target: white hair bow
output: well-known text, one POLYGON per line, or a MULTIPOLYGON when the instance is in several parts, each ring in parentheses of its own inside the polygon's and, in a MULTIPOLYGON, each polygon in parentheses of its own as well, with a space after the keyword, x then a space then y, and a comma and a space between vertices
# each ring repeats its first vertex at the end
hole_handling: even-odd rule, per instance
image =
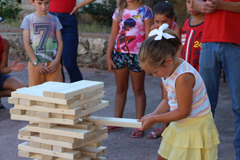
POLYGON ((163 33, 164 30, 168 28, 169 25, 165 23, 163 24, 158 28, 160 29, 156 29, 152 30, 149 34, 149 37, 156 35, 157 35, 154 40, 158 41, 162 39, 163 36, 165 39, 171 39, 176 37, 174 36, 173 36, 167 33, 163 33))

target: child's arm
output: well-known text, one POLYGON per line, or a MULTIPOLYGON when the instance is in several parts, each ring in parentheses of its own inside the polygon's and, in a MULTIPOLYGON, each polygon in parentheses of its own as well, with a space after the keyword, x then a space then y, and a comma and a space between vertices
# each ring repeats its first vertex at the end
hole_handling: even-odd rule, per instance
MULTIPOLYGON (((3 74, 7 74, 11 72, 12 71, 22 71, 22 70, 24 67, 25 66, 24 63, 18 63, 19 60, 15 60, 14 63, 13 61, 10 67, 8 67, 8 59, 9 47, 9 43, 6 39, 5 42, 4 48, 2 53, 1 68, 1 73, 3 74)), ((0 43, 2 43, 1 41, 0 43)), ((3 40, 4 42, 4 39, 3 40)))
MULTIPOLYGON (((30 44, 30 30, 24 29, 23 30, 23 36, 24 46, 27 53, 32 62, 36 61, 37 59, 34 53, 30 44)), ((39 74, 45 74, 49 72, 47 68, 42 65, 42 63, 39 63, 35 66, 39 74)))
POLYGON ((144 19, 145 31, 145 38, 147 38, 149 34, 149 32, 152 30, 149 28, 152 28, 153 22, 153 18, 149 18, 145 20, 144 19))
POLYGON ((59 63, 61 59, 63 48, 63 43, 62 39, 61 30, 57 30, 59 31, 56 31, 57 44, 58 44, 56 56, 55 58, 50 64, 47 68, 48 68, 50 74, 55 72, 57 70, 59 63))
POLYGON ((174 110, 170 112, 165 113, 151 116, 147 117, 144 117, 139 120, 139 122, 143 122, 143 125, 141 129, 139 130, 146 130, 151 128, 154 124, 155 123, 168 122, 177 121, 185 118, 189 116, 191 112, 193 88, 195 84, 195 79, 193 75, 189 73, 185 73, 185 74, 180 75, 177 79, 175 83, 176 89, 176 93, 178 105, 178 109, 174 110))
POLYGON ((77 13, 79 9, 80 8, 88 4, 94 2, 92 1, 97 1, 95 0, 85 0, 81 2, 77 5, 76 5, 70 14, 70 15, 74 14, 78 14, 77 13))
POLYGON ((108 70, 113 73, 113 69, 116 68, 116 67, 112 60, 112 54, 114 47, 115 41, 118 34, 119 28, 119 22, 115 20, 112 20, 112 28, 108 43, 107 52, 106 59, 107 57, 107 62, 108 70))

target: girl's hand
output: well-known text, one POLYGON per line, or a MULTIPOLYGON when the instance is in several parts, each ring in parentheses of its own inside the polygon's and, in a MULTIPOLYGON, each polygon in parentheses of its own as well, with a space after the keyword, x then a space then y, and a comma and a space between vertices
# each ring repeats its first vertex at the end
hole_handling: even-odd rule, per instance
POLYGON ((45 74, 49 73, 49 70, 45 67, 42 65, 43 64, 39 62, 36 66, 35 66, 39 74, 45 74))
POLYGON ((11 69, 11 71, 22 71, 22 68, 23 70, 25 66, 24 63, 18 63, 19 59, 17 60, 16 60, 13 62, 12 63, 10 67, 11 69))
POLYGON ((50 74, 54 73, 57 69, 59 64, 59 62, 55 60, 53 60, 47 68, 48 69, 50 74))
POLYGON ((70 15, 74 14, 77 15, 78 9, 80 9, 75 6, 70 14, 70 15))
POLYGON ((108 69, 112 74, 114 71, 114 70, 116 67, 112 59, 111 58, 107 58, 107 65, 108 69))
POLYGON ((143 122, 142 128, 138 129, 142 131, 147 130, 151 128, 152 128, 152 127, 155 123, 153 117, 154 116, 149 116, 147 117, 143 117, 137 121, 139 122, 143 122))

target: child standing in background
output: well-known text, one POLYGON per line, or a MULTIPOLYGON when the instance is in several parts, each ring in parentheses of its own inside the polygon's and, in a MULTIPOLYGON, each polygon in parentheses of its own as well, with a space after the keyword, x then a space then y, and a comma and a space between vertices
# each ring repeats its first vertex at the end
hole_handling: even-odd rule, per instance
POLYGON ((151 37, 148 38, 142 43, 139 54, 139 65, 146 71, 153 74, 153 76, 161 77, 165 88, 167 92, 167 96, 160 103, 154 112, 147 115, 138 120, 139 122, 143 122, 143 127, 139 130, 146 130, 151 128, 156 123, 167 122, 171 122, 169 125, 162 134, 163 138, 158 153, 158 160, 206 160, 218 160, 218 150, 217 146, 219 143, 218 132, 214 123, 210 107, 210 103, 208 97, 204 83, 198 71, 187 62, 177 57, 176 54, 181 45, 181 41, 178 37, 176 33, 171 30, 167 29, 168 25, 167 24, 163 24, 158 31, 149 32, 151 37))
POLYGON ((57 17, 54 16, 48 13, 49 6, 50 0, 32 0, 32 5, 36 8, 35 12, 25 17, 20 28, 23 29, 23 34, 24 46, 27 53, 31 61, 28 63, 29 83, 29 87, 36 85, 41 84, 47 81, 54 81, 61 82, 63 81, 62 77, 60 60, 63 48, 63 44, 60 30, 62 27, 57 17))
POLYGON ((188 62, 189 63, 198 71, 199 71, 199 60, 201 48, 201 40, 204 22, 205 14, 200 12, 196 11, 193 7, 194 0, 186 0, 186 4, 188 12, 190 13, 192 17, 185 21, 182 30, 182 34, 181 38, 182 42, 182 47, 181 58, 188 62))
MULTIPOLYGON (((167 23, 169 25, 168 28, 173 30, 174 32, 178 34, 179 37, 181 37, 181 27, 175 22, 176 18, 175 12, 173 7, 172 4, 166 1, 164 2, 159 2, 155 5, 153 9, 154 19, 154 23, 151 27, 151 30, 158 29, 163 23, 167 23)), ((162 133, 169 124, 170 123, 162 123, 162 128, 158 129, 154 129, 154 131, 150 132, 147 136, 147 138, 152 139, 160 138, 162 133)), ((160 85, 162 92, 162 100, 165 95, 163 94, 166 93, 162 90, 164 90, 162 82, 161 81, 160 85)), ((181 47, 180 47, 177 53, 177 57, 181 57, 181 47)))
MULTIPOLYGON (((23 70, 25 66, 24 63, 18 63, 19 60, 15 60, 14 63, 13 61, 10 67, 8 67, 8 62, 9 46, 9 42, 5 39, 0 36, 0 98, 3 97, 9 97, 11 96, 11 92, 16 90, 19 88, 26 87, 27 85, 19 79, 13 77, 9 75, 6 75, 12 71, 22 71, 22 68, 23 70)), ((1 99, 0 102, 0 111, 6 110, 5 109, 5 108, 2 104, 1 99)))
POLYGON ((151 30, 156 29, 158 29, 163 23, 167 23, 169 25, 169 29, 171 29, 179 35, 180 38, 181 34, 181 27, 174 21, 176 21, 176 17, 174 9, 171 3, 166 1, 164 2, 159 2, 155 5, 153 9, 154 19, 154 23, 151 27, 151 30))
MULTIPOLYGON (((132 85, 135 97, 136 113, 136 118, 140 118, 144 116, 146 104, 146 96, 144 86, 145 72, 139 67, 138 62, 138 55, 139 49, 142 43, 149 34, 150 28, 153 23, 152 17, 153 17, 151 9, 144 5, 142 0, 118 0, 118 9, 114 12, 113 16, 112 29, 111 34, 109 38, 107 52, 107 63, 109 71, 115 74, 116 84, 117 88, 115 98, 115 117, 122 118, 126 101, 129 79, 129 74, 131 77, 132 85)), ((131 137, 142 137, 144 134, 144 132, 133 128, 133 130, 131 137)), ((122 129, 124 128, 113 126, 108 126, 108 130, 109 132, 122 129)))

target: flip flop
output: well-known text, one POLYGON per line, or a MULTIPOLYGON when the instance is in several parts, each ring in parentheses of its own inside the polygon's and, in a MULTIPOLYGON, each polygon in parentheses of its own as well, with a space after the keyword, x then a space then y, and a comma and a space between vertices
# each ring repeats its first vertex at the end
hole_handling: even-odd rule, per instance
POLYGON ((111 126, 104 126, 108 128, 108 132, 111 132, 120 130, 125 129, 123 127, 111 126))
POLYGON ((140 138, 144 136, 144 131, 140 131, 140 130, 134 128, 132 133, 131 136, 133 138, 140 138), (140 133, 140 134, 139 135, 139 133, 140 133))
POLYGON ((158 131, 162 131, 163 132, 165 130, 161 129, 154 129, 154 131, 149 133, 147 137, 149 139, 156 139, 160 137, 162 136, 157 136, 155 132, 158 131), (149 136, 149 134, 151 135, 153 136, 149 136))

